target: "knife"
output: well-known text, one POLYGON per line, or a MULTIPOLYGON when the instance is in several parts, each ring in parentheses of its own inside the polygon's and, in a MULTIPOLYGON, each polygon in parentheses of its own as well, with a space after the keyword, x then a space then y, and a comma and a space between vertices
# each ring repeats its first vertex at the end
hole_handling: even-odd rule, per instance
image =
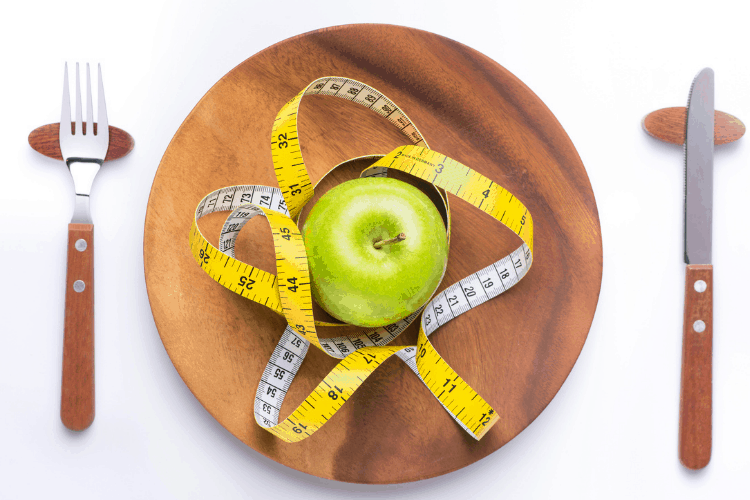
POLYGON ((713 320, 712 316, 713 270, 711 261, 712 237, 714 120, 714 71, 706 67, 694 79, 690 93, 687 110, 685 152, 685 195, 684 228, 686 275, 684 314, 679 437, 679 459, 684 466, 691 469, 701 469, 707 465, 711 457, 712 433, 712 352, 713 320))

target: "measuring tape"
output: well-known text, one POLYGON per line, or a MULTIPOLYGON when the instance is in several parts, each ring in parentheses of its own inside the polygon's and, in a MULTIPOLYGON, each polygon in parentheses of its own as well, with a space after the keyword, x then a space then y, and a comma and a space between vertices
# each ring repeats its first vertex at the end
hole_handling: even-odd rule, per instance
POLYGON ((532 264, 533 238, 533 221, 526 207, 509 191, 461 163, 429 149, 422 135, 405 113, 383 94, 361 82, 341 77, 325 77, 314 81, 283 106, 277 115, 272 128, 272 156, 279 188, 254 185, 229 186, 210 193, 198 204, 189 237, 191 250, 200 267, 219 284, 284 316, 288 323, 263 373, 257 389, 254 408, 256 422, 284 441, 297 442, 310 436, 329 420, 378 366, 393 355, 404 361, 463 429, 478 441, 499 418, 493 408, 448 365, 430 343, 428 337, 447 322, 506 291, 522 279, 532 264), (521 238, 522 244, 509 255, 450 286, 409 316, 393 324, 353 335, 322 339, 317 336, 316 325, 343 326, 339 323, 316 321, 313 316, 309 274, 304 244, 297 222, 303 207, 313 197, 314 189, 303 160, 297 127, 297 119, 301 97, 311 94, 328 95, 346 99, 371 109, 395 125, 414 144, 398 147, 388 154, 365 157, 377 160, 362 173, 362 177, 387 175, 388 168, 398 170, 429 182, 437 188, 447 212, 447 233, 450 238, 450 214, 447 193, 461 198, 509 228, 521 238), (278 274, 267 273, 235 258, 234 246, 239 233, 250 218, 264 216, 272 229, 278 274), (341 361, 287 418, 280 420, 280 409, 290 386, 311 344, 341 361), (222 228, 218 249, 202 235, 197 222, 201 217, 219 211, 231 212, 222 228), (416 346, 387 346, 418 317, 421 322, 416 346))

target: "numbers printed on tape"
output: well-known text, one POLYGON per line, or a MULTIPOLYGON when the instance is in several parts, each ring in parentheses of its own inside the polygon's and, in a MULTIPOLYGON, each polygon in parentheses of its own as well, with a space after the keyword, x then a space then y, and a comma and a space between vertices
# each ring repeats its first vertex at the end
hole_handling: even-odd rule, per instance
POLYGON ((328 421, 377 367, 394 354, 406 363, 461 427, 479 440, 499 418, 494 409, 457 374, 434 349, 428 337, 446 323, 504 292, 521 280, 531 266, 533 246, 533 220, 526 207, 510 192, 472 169, 427 147, 426 141, 407 115, 382 93, 358 81, 339 77, 325 77, 311 83, 282 107, 273 123, 271 144, 274 167, 280 188, 248 185, 226 187, 208 194, 198 205, 190 234, 190 246, 196 261, 209 276, 223 286, 284 316, 288 324, 270 358, 257 389, 254 408, 257 423, 286 442, 295 442, 307 438, 328 421), (297 119, 301 98, 311 93, 343 98, 366 107, 386 118, 412 142, 380 157, 361 176, 386 176, 388 169, 396 169, 427 181, 438 188, 448 214, 448 239, 450 235, 450 215, 445 192, 459 197, 494 218, 518 235, 523 244, 509 255, 450 286, 409 316, 391 325, 353 335, 322 339, 317 336, 316 325, 339 326, 343 324, 317 321, 313 317, 309 275, 304 244, 295 220, 315 192, 302 156, 297 125, 297 119), (236 259, 234 248, 237 236, 246 223, 257 215, 263 215, 271 226, 277 262, 277 274, 268 273, 236 259), (288 417, 282 419, 279 414, 285 397, 311 344, 341 361, 288 417), (231 212, 222 229, 217 249, 200 232, 197 220, 218 210, 231 212), (417 318, 421 318, 418 342, 416 346, 387 346, 417 318))

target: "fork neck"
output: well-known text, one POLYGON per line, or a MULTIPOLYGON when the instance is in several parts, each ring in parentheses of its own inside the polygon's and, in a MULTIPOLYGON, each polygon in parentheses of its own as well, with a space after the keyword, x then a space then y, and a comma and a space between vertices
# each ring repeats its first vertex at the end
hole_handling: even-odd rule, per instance
POLYGON ((72 216, 71 223, 89 224, 93 224, 90 213, 90 197, 87 195, 80 195, 76 194, 76 199, 73 217, 72 216))
POLYGON ((102 163, 100 160, 96 160, 73 158, 67 158, 66 162, 73 178, 76 194, 76 203, 72 223, 84 223, 91 224, 90 207, 89 197, 94 179, 102 163))

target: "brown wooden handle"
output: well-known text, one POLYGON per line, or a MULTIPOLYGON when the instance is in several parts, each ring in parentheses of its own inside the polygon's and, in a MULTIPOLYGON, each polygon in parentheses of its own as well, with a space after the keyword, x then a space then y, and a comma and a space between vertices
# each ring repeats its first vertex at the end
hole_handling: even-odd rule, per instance
POLYGON ((683 465, 691 469, 699 469, 704 467, 710 462, 712 441, 712 345, 713 327, 712 306, 713 284, 713 265, 687 265, 686 273, 683 348, 681 386, 679 440, 679 457, 683 465))
POLYGON ((93 224, 69 224, 64 333, 62 383, 61 420, 67 428, 78 431, 86 429, 94 420, 94 256, 93 224))

